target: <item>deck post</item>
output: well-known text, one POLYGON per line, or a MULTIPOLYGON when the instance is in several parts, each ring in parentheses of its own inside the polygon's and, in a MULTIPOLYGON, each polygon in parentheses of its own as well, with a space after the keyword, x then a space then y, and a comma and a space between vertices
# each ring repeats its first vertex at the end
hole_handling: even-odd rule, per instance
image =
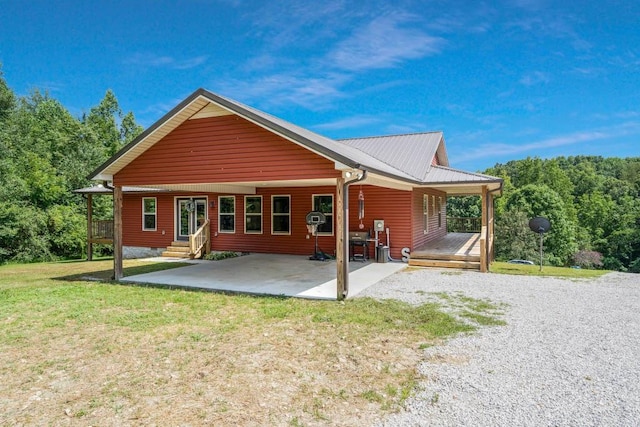
POLYGON ((123 244, 122 239, 123 235, 122 224, 122 216, 123 194, 121 186, 115 186, 113 190, 113 206, 114 228, 113 242, 114 266, 114 280, 118 281, 123 278, 123 244))
POLYGON ((92 194, 88 192, 87 197, 87 256, 87 260, 92 261, 93 250, 92 219, 93 203, 92 194))
POLYGON ((348 252, 345 250, 349 240, 345 240, 345 235, 347 227, 345 223, 346 219, 344 210, 345 206, 345 199, 344 195, 345 181, 344 177, 338 177, 336 184, 336 219, 335 223, 336 227, 336 254, 337 276, 337 285, 336 294, 337 300, 344 300, 346 288, 345 277, 345 269, 348 269, 348 252))
POLYGON ((488 254, 488 248, 490 244, 490 240, 488 234, 490 234, 488 225, 489 207, 489 197, 488 188, 485 184, 482 187, 482 208, 481 231, 482 229, 481 238, 481 262, 480 269, 482 273, 488 271, 488 266, 490 262, 488 254))

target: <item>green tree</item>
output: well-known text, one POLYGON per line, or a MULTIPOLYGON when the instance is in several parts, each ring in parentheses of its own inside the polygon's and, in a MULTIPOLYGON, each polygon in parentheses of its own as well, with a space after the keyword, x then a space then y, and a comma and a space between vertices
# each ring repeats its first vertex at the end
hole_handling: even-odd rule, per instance
MULTIPOLYGON (((58 257, 77 257, 82 255, 86 245, 86 200, 71 191, 88 185, 87 175, 123 145, 137 136, 142 131, 131 112, 123 115, 112 92, 108 91, 103 100, 82 120, 75 118, 56 100, 36 89, 23 98, 15 96, 0 73, 0 173, 0 263, 11 260, 24 261, 48 260, 58 257)), ((95 201, 96 211, 106 216, 111 209, 111 199, 99 196, 95 201)))
POLYGON ((527 213, 521 211, 514 207, 504 212, 496 222, 495 235, 496 259, 505 261, 511 259, 526 259, 530 260, 537 259, 537 255, 538 245, 536 235, 532 233, 528 226, 529 217, 527 213))
POLYGON ((6 120, 11 114, 15 106, 15 96, 13 92, 6 83, 2 69, 2 65, 0 62, 0 123, 6 120))
POLYGON ((539 185, 529 184, 514 191, 509 197, 507 203, 507 212, 516 211, 524 212, 530 218, 540 216, 548 218, 551 223, 551 230, 545 236, 546 249, 549 262, 555 265, 563 265, 568 263, 570 258, 577 251, 576 238, 576 225, 567 214, 564 202, 558 194, 546 185, 539 185))

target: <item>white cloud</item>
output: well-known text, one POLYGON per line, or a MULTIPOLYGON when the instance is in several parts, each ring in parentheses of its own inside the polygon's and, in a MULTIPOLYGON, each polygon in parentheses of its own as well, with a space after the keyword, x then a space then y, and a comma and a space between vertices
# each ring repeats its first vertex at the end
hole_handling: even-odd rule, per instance
POLYGON ((345 96, 340 89, 350 77, 342 74, 330 74, 322 76, 306 76, 295 73, 284 73, 267 75, 256 79, 235 80, 226 80, 223 84, 219 81, 213 82, 223 93, 239 99, 250 100, 263 100, 262 104, 285 105, 290 104, 299 105, 311 110, 321 110, 326 108, 334 101, 345 96))
POLYGON ((414 20, 414 16, 403 13, 393 13, 376 18, 366 25, 355 30, 351 36, 337 45, 335 49, 329 54, 327 60, 333 65, 342 69, 353 71, 394 67, 407 60, 416 59, 440 53, 445 43, 443 38, 431 36, 419 29, 408 27, 409 22, 414 20))
POLYGON ((335 130, 350 129, 359 128, 378 123, 381 123, 382 121, 380 117, 365 115, 360 115, 356 116, 349 117, 331 122, 320 124, 313 127, 320 130, 335 130))
POLYGON ((136 53, 125 60, 125 63, 146 67, 161 67, 181 70, 194 68, 206 62, 208 56, 204 55, 183 59, 177 59, 170 56, 164 56, 151 53, 136 53))
POLYGON ((264 2, 247 17, 247 21, 252 23, 248 36, 254 38, 260 38, 265 40, 270 49, 277 49, 293 45, 318 45, 319 40, 335 37, 336 32, 343 28, 348 28, 351 16, 357 14, 352 6, 344 0, 327 0, 311 4, 295 0, 290 1, 264 2))
POLYGON ((545 149, 551 149, 560 147, 592 142, 624 136, 640 134, 640 122, 626 122, 618 125, 605 128, 581 131, 522 144, 508 143, 490 143, 477 145, 475 149, 465 151, 456 155, 456 161, 461 162, 477 159, 493 157, 497 155, 504 156, 522 153, 543 153, 545 149))
POLYGON ((520 79, 520 83, 526 86, 531 86, 539 84, 548 83, 550 79, 549 75, 546 73, 538 71, 534 71, 524 76, 520 79))

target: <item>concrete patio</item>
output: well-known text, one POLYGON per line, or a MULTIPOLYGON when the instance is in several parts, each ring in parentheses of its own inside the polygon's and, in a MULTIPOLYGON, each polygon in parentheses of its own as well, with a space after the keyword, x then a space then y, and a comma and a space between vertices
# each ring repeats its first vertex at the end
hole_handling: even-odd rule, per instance
MULTIPOLYGON (((311 261, 305 256, 262 254, 251 254, 220 261, 190 261, 190 266, 126 277, 122 282, 143 283, 174 286, 187 288, 255 294, 273 295, 314 299, 336 300, 336 261, 311 261)), ((350 262, 349 289, 348 298, 354 297, 364 289, 405 268, 405 263, 394 263, 350 262)))

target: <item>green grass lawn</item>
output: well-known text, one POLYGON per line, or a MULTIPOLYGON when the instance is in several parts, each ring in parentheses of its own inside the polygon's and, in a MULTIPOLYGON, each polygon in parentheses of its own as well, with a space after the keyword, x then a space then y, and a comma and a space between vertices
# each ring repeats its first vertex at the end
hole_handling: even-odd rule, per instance
POLYGON ((505 262, 492 262, 490 270, 493 273, 520 275, 543 276, 582 279, 597 278, 611 271, 606 270, 600 270, 578 269, 564 267, 544 266, 541 272, 539 265, 513 264, 505 262))
MULTIPOLYGON (((412 390, 417 380, 415 368, 421 356, 420 349, 437 343, 444 337, 474 330, 476 326, 442 311, 438 302, 415 306, 391 300, 357 299, 339 302, 234 295, 116 284, 107 280, 111 276, 112 260, 0 266, 0 425, 27 424, 63 424, 75 419, 81 424, 205 424, 252 425, 258 424, 301 425, 323 423, 370 424, 383 412, 397 408, 412 390)), ((125 261, 125 276, 175 267, 181 264, 125 261)), ((478 306, 478 314, 487 315, 483 305, 469 302, 465 310, 478 306)), ((478 317, 467 313, 466 319, 478 317)))

